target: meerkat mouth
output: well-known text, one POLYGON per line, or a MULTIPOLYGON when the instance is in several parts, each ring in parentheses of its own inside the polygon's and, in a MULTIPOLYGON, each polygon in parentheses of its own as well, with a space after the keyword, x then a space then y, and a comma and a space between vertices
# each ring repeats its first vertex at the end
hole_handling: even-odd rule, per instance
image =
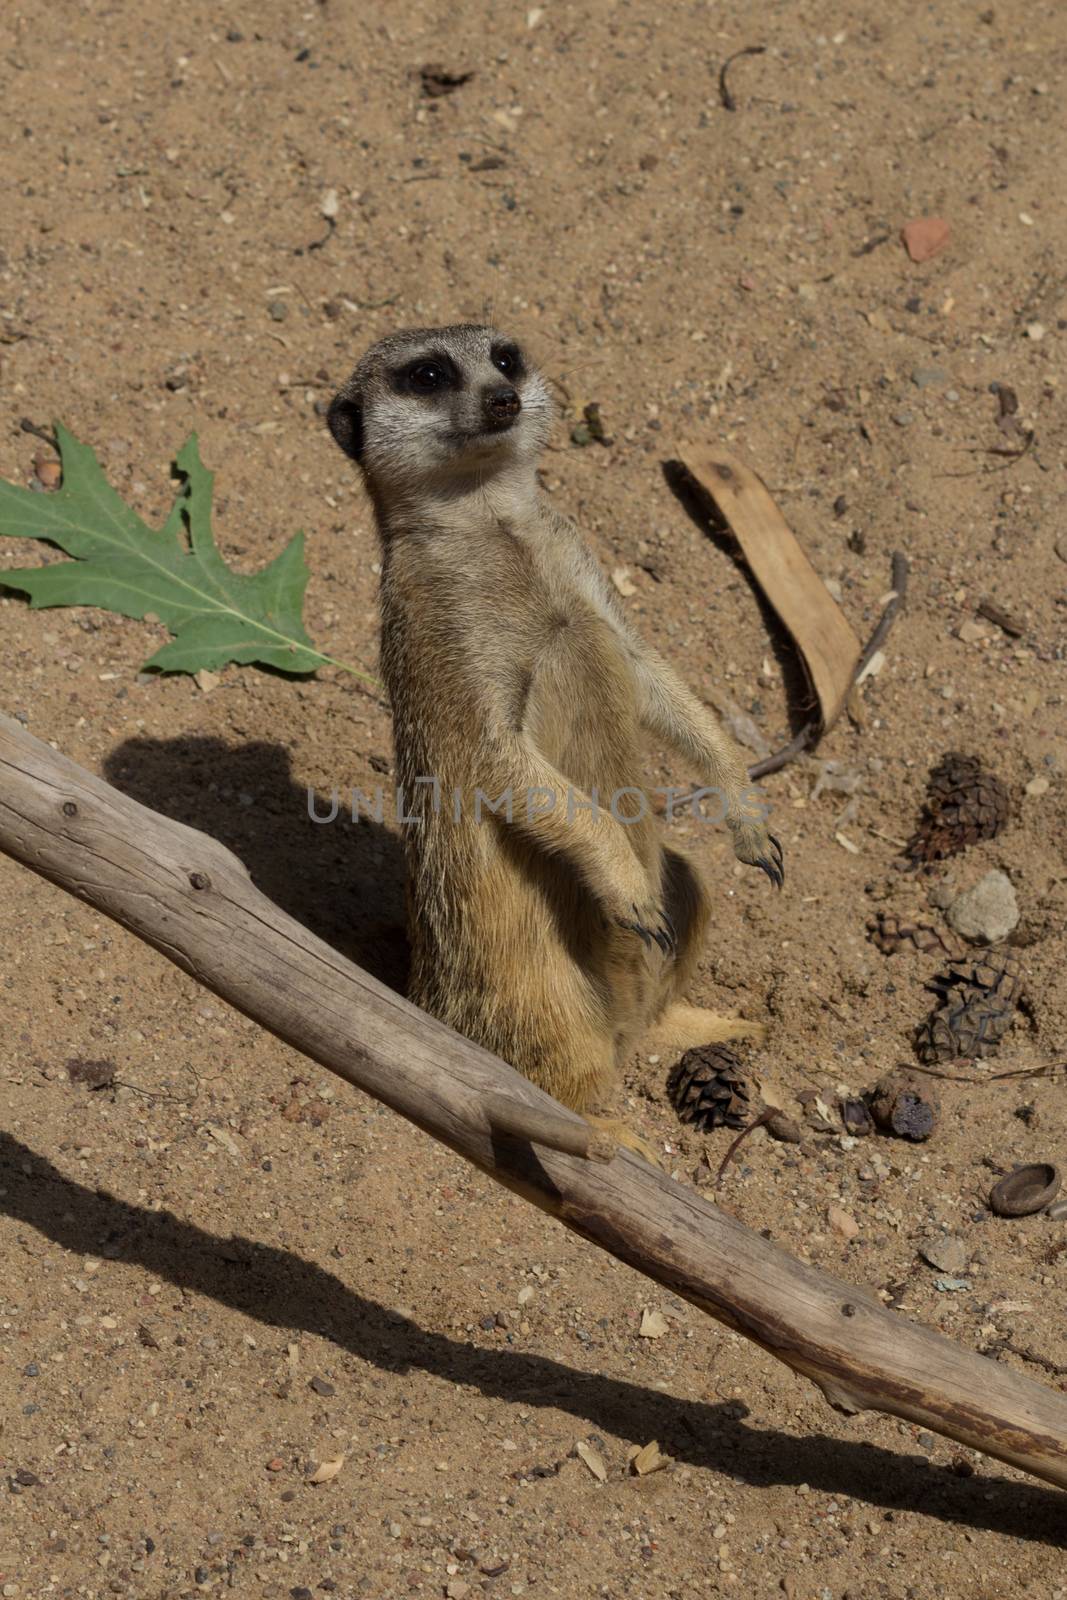
POLYGON ((452 437, 452 441, 459 450, 474 448, 481 450, 495 447, 514 439, 514 427, 510 425, 502 427, 498 424, 485 426, 456 433, 452 437))

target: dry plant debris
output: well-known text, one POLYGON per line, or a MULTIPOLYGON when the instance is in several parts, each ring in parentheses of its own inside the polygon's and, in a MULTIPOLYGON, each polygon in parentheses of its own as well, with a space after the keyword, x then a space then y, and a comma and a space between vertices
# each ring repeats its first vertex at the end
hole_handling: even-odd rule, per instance
POLYGON ((667 1083, 667 1095, 680 1121, 694 1125, 703 1132, 724 1126, 735 1129, 743 1128, 760 1108, 759 1097, 749 1076, 735 1052, 724 1044, 691 1048, 682 1056, 669 1075, 667 1083))
POLYGON ((941 1002, 915 1032, 915 1050, 921 1061, 929 1065, 964 1057, 971 1057, 993 1053, 1010 1027, 1023 989, 1018 958, 1006 948, 998 947, 948 963, 946 970, 927 985, 941 997, 941 1002))
POLYGON ((906 1072, 897 1072, 885 1076, 875 1087, 869 1097, 870 1110, 875 1123, 883 1131, 913 1142, 924 1142, 936 1129, 941 1113, 940 1100, 935 1089, 926 1081, 906 1072))
POLYGON ((985 770, 977 757, 949 751, 931 771, 923 817, 907 848, 907 858, 913 866, 925 866, 959 853, 970 845, 996 837, 1011 816, 1010 795, 1003 781, 985 770))
POLYGON ((956 959, 963 955, 965 948, 962 942, 946 930, 939 929, 931 923, 911 921, 888 911, 877 911, 867 922, 868 937, 883 954, 891 955, 906 947, 922 953, 934 951, 956 959))

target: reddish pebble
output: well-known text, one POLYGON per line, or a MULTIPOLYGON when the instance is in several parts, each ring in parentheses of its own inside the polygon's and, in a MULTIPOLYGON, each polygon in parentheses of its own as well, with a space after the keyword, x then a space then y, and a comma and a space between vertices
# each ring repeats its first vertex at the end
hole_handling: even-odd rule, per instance
POLYGON ((39 455, 34 458, 34 471, 38 480, 46 490, 53 491, 60 487, 62 480, 62 471, 61 464, 57 461, 39 455))
POLYGON ((284 1466, 283 1458, 275 1457, 270 1460, 266 1465, 266 1470, 270 1472, 277 1472, 282 1470, 284 1466))
POLYGON ((922 217, 911 221, 904 226, 901 233, 902 240, 912 261, 918 263, 928 260, 947 246, 952 235, 948 224, 942 217, 922 217))

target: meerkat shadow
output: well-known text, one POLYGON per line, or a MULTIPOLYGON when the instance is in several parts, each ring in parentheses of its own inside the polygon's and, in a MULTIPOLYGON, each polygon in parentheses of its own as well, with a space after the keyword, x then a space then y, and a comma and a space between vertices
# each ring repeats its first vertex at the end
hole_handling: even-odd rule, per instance
POLYGON ((680 460, 672 459, 660 463, 664 480, 685 512, 704 535, 723 553, 730 557, 748 585, 758 605, 772 651, 781 673, 791 735, 799 733, 818 711, 818 705, 797 647, 760 588, 746 562, 737 539, 709 493, 680 460))
POLYGON ((344 788, 338 786, 336 815, 331 818, 334 797, 310 791, 293 777, 290 754, 284 746, 264 740, 232 745, 215 736, 188 735, 167 739, 138 736, 121 743, 104 761, 104 776, 119 790, 156 811, 210 835, 233 851, 247 868, 256 887, 290 916, 393 989, 406 992, 409 963, 404 897, 405 867, 400 840, 363 811, 354 822, 344 788))

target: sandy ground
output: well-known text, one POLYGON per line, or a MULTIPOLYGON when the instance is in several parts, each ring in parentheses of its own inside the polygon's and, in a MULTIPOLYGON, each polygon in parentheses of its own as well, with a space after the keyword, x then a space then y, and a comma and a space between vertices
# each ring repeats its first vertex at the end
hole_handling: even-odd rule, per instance
MULTIPOLYGON (((337 658, 374 670, 377 554, 367 503, 322 426, 323 403, 370 341, 398 325, 491 316, 532 343, 569 406, 546 461, 545 488, 634 587, 628 610, 704 696, 730 694, 775 744, 797 725, 781 644, 732 555, 689 518, 663 479, 677 436, 728 441, 759 469, 859 634, 874 625, 898 547, 912 562, 911 602, 864 694, 864 727, 843 720, 820 750, 860 780, 853 809, 801 764, 768 781, 791 871, 785 894, 735 867, 720 831, 699 838, 719 898, 696 998, 770 1020, 764 1061, 788 1088, 861 1089, 909 1053, 934 957, 879 954, 864 934, 876 906, 930 917, 929 889, 964 889, 994 866, 1013 879, 1029 1004, 999 1053, 1002 1066, 1062 1060, 1067 1024, 1064 433, 1061 355, 1067 326, 1064 96, 1067 22, 1058 3, 651 4, 200 3, 9 3, 0 19, 3 203, 0 225, 0 474, 25 484, 40 444, 18 426, 58 418, 95 446, 121 493, 154 520, 170 503, 169 462, 193 428, 217 477, 219 545, 247 571, 308 530, 310 634, 337 658), (948 747, 981 753, 1016 797, 1011 827, 922 882, 891 869, 917 814, 927 767, 948 747), (908 260, 898 230, 921 214, 948 220, 950 245, 924 265, 908 260), (1016 461, 1003 451, 994 383, 1012 387, 1033 445, 1016 461), (475 75, 451 94, 427 98, 417 73, 428 62, 475 75), (594 400, 614 442, 577 448, 569 430, 594 400), (716 75, 725 55, 765 44, 730 69, 737 110, 723 108, 716 75), (976 616, 988 598, 1020 620, 1020 637, 976 616)), ((837 1416, 784 1369, 571 1236, 261 1032, 93 911, 10 864, 0 870, 5 1011, 0 1051, 0 1590, 4 1596, 182 1596, 227 1588, 268 1597, 520 1596, 1062 1599, 1067 1592, 1064 1497, 903 1423, 837 1416), (74 1086, 65 1063, 79 1057, 115 1063, 113 1090, 74 1086), (627 1474, 627 1451, 655 1438, 674 1465, 643 1480, 627 1474), (340 1475, 313 1488, 305 1466, 340 1455, 340 1475), (580 1439, 603 1456, 606 1483, 571 1453, 580 1439), (640 1338, 642 1307, 663 1312, 669 1332, 640 1338)), ((347 672, 299 683, 231 667, 214 689, 137 674, 164 631, 88 609, 33 613, 15 596, 1 599, 3 709, 136 797, 227 841, 277 902, 378 973, 399 974, 402 868, 394 829, 308 822, 305 793, 370 786, 389 772, 389 717, 347 672)), ((989 1165, 1067 1156, 1062 1082, 947 1085, 942 1127, 925 1147, 811 1136, 802 1150, 752 1137, 718 1194, 737 1217, 975 1349, 1014 1345, 999 1358, 1062 1390, 1067 1370, 1067 1223, 988 1216, 989 1165), (964 1241, 964 1288, 940 1291, 917 1246, 944 1228, 964 1241), (828 1218, 833 1206, 857 1224, 850 1240, 828 1218)), ((618 1102, 682 1178, 706 1184, 729 1138, 681 1131, 664 1097, 664 1063, 634 1060, 618 1102)), ((688 776, 651 750, 650 782, 688 776)), ((7 541, 4 565, 37 559, 37 549, 7 541)))

